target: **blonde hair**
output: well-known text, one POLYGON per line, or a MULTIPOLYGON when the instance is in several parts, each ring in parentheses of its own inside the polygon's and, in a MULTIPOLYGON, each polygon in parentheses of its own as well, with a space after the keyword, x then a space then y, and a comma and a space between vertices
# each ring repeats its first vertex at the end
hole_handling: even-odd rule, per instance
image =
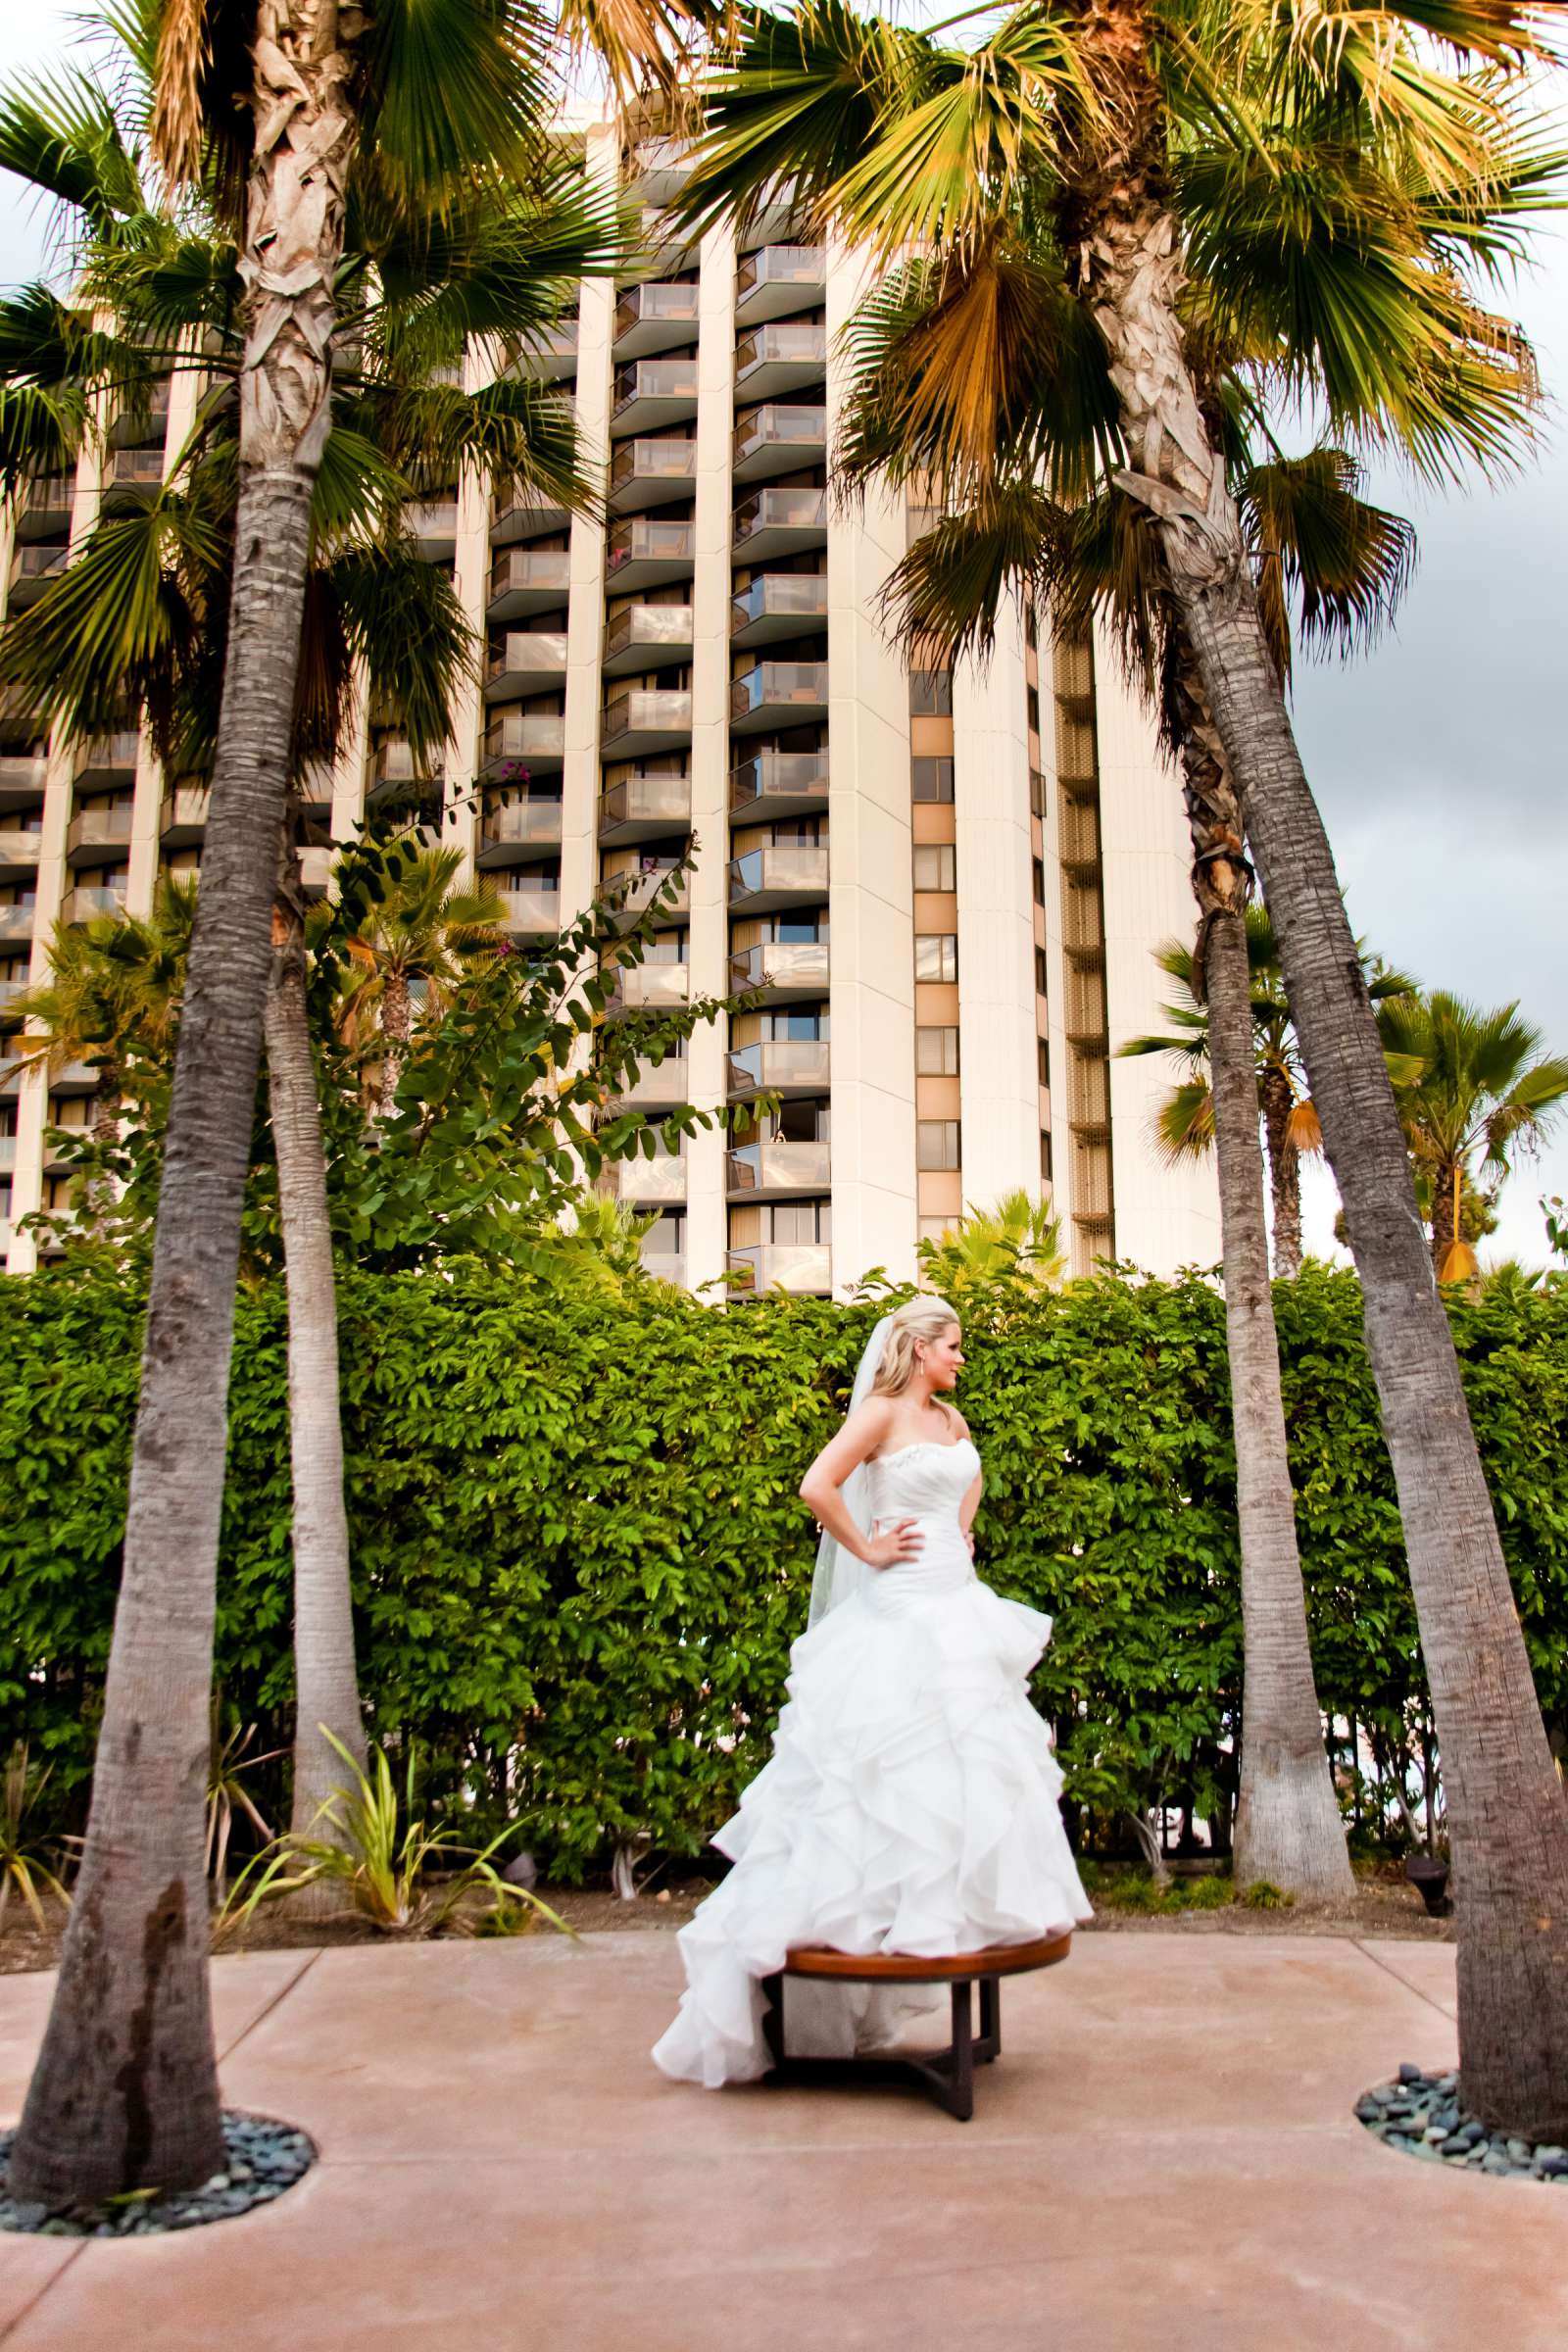
MULTIPOLYGON (((926 1293, 910 1298, 896 1310, 871 1389, 871 1395, 896 1396, 903 1394, 913 1380, 917 1366, 916 1345, 934 1343, 944 1332, 959 1323, 959 1317, 945 1298, 926 1293)), ((945 1412, 952 1410, 941 1397, 932 1396, 945 1412)))

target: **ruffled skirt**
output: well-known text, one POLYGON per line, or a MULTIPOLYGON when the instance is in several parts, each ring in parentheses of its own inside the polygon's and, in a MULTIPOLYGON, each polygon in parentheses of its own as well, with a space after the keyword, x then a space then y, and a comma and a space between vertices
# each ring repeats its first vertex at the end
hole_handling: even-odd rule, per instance
MULTIPOLYGON (((995 1592, 976 1578, 965 1554, 961 1570, 882 1573, 869 1591, 835 1610, 796 1643, 773 1752, 713 1842, 735 1865, 677 1937, 689 1982, 676 2018, 652 2054, 665 2075, 712 2086, 760 2078, 771 2063, 762 2034, 761 1979, 779 1970, 791 1945, 825 1944, 852 1953, 943 1954, 1043 1937, 1091 1917, 1059 1814, 1061 1774, 1024 1683, 1050 1637, 1051 1619, 995 1592)), ((903 2019, 944 1997, 925 1988, 881 1988, 790 1980, 786 2031, 791 2054, 844 2055, 885 2043, 903 2019)))

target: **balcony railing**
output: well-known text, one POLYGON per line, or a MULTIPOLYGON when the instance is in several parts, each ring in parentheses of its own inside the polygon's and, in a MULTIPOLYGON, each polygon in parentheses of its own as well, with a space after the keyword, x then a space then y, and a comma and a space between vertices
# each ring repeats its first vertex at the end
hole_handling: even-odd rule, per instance
POLYGON ((508 631, 499 647, 487 658, 486 686, 488 695, 514 695, 535 691, 547 691, 552 683, 564 676, 567 661, 567 637, 565 631, 508 631))
POLYGON ((579 339, 579 319, 575 316, 565 318, 530 336, 506 371, 512 377, 541 381, 557 381, 575 372, 579 339))
POLYGON ((692 722, 692 697, 689 690, 639 688, 620 695, 605 707, 602 749, 607 755, 669 747, 690 734, 692 722))
POLYGON ((744 480, 769 471, 776 472, 802 467, 814 462, 826 447, 826 409, 819 405, 790 405, 769 402, 736 424, 732 439, 732 466, 735 479, 744 480))
POLYGON ((728 1270, 745 1278, 738 1287, 745 1290, 764 1291, 775 1288, 802 1294, 829 1293, 832 1287, 831 1250, 826 1244, 761 1244, 727 1251, 728 1270))
POLYGON ((830 985, 830 953, 826 940, 810 941, 769 941, 732 952, 729 961, 729 986, 732 994, 760 989, 777 1000, 824 995, 830 985))
POLYGON ((122 916, 125 910, 126 895, 124 886, 91 886, 79 885, 66 895, 62 908, 63 919, 68 923, 84 922, 102 916, 122 916))
POLYGON ((741 337, 736 348, 734 384, 738 393, 766 397, 802 387, 824 374, 827 356, 827 333, 824 325, 793 322, 780 322, 760 326, 741 337))
POLYGON ((108 776, 134 773, 138 759, 140 739, 136 729, 127 728, 96 737, 88 741, 79 777, 108 776))
POLYGON ((105 808, 85 808, 73 819, 68 832, 67 845, 68 857, 85 850, 107 849, 117 854, 131 838, 134 811, 129 806, 105 808))
POLYGON ((13 557, 9 573, 9 604, 16 609, 34 601, 49 580, 60 575, 66 568, 70 559, 70 549, 48 542, 19 545, 13 557))
POLYGON ((695 357, 637 359, 616 370, 612 383, 612 422, 634 408, 648 410, 648 422, 665 421, 683 410, 695 408, 698 398, 698 364, 695 357))
POLYGON ((314 845, 299 850, 300 882, 308 897, 317 898, 324 895, 329 886, 338 851, 335 846, 314 845))
POLYGON ((409 787, 438 788, 441 779, 439 758, 433 754, 416 754, 408 740, 400 736, 391 736, 383 739, 375 749, 371 764, 371 790, 380 791, 409 787))
POLYGON ((829 795, 829 753, 825 750, 797 753, 763 752, 737 763, 730 771, 730 808, 732 822, 744 812, 755 813, 761 822, 771 815, 783 816, 808 812, 825 806, 829 795))
POLYGON ((616 968, 611 979, 607 1009, 612 1012, 663 1009, 685 1005, 690 1000, 690 969, 686 963, 646 962, 616 968))
POLYGON ((514 764, 520 766, 559 767, 564 760, 565 723, 564 714, 532 714, 514 712, 496 714, 483 736, 486 772, 514 764))
POLYGON ((821 713, 826 710, 828 695, 828 666, 826 662, 807 662, 761 661, 730 682, 730 723, 765 721, 776 712, 779 723, 798 723, 803 716, 821 713))
POLYGON ((32 905, 0 905, 0 945, 13 946, 19 943, 29 943, 32 939, 36 910, 32 905))
POLYGON ((689 605, 636 605, 620 612, 606 626, 604 663, 624 663, 629 666, 655 667, 662 658, 665 662, 691 651, 693 643, 693 611, 689 605))
POLYGON ((684 1201, 687 1191, 687 1170, 684 1152, 662 1153, 650 1160, 639 1157, 614 1163, 610 1189, 621 1201, 641 1205, 666 1205, 684 1201))
POLYGON ((421 552, 433 557, 450 555, 454 549, 458 531, 459 514, 457 502, 452 498, 408 503, 401 512, 404 527, 421 552))
POLYGON ((567 509, 542 492, 520 489, 498 497, 492 501, 491 537, 493 545, 499 546, 565 529, 571 520, 567 509))
POLYGON ((828 1142, 779 1140, 740 1147, 727 1152, 727 1188, 730 1194, 755 1197, 821 1193, 831 1189, 830 1149, 828 1142))
POLYGON ((635 877, 616 908, 614 919, 621 928, 626 928, 646 912, 651 912, 656 925, 678 923, 686 919, 690 909, 690 889, 689 876, 672 891, 665 890, 673 860, 638 871, 624 867, 606 870, 606 883, 618 882, 627 871, 635 871, 635 877))
POLYGON ((155 488, 161 485, 164 475, 164 454, 161 448, 121 449, 114 451, 109 470, 109 481, 116 487, 132 487, 155 488))
POLYGON ((481 820, 479 840, 480 854, 559 848, 563 837, 563 803, 556 799, 524 797, 506 805, 487 809, 481 820))
POLYGON ((700 315, 700 285, 695 282, 649 282, 626 289, 617 300, 613 319, 613 338, 616 348, 631 357, 691 339, 700 315))
POLYGON ((826 899, 829 886, 829 852, 826 847, 760 847, 732 859, 728 865, 729 903, 732 910, 826 899))
POLYGON ((820 542, 826 533, 826 490, 810 487, 768 488, 744 501, 734 512, 733 543, 737 555, 760 556, 790 552, 820 542))
POLYGON ((828 583, 824 573, 763 572, 753 579, 731 602, 731 637, 742 643, 774 635, 799 634, 811 624, 825 621, 828 610, 828 583))
POLYGON ((682 496, 696 474, 696 442, 684 440, 638 437, 617 445, 612 454, 610 472, 610 501, 628 504, 638 499, 653 500, 682 496))
POLYGON ((562 603, 570 592, 570 558, 568 550, 543 550, 511 549, 503 552, 492 564, 488 594, 492 618, 506 618, 532 609, 543 609, 562 603))
POLYGON ((731 1094, 746 1095, 763 1092, 820 1093, 830 1086, 830 1048, 827 1039, 770 1039, 733 1048, 728 1056, 728 1090, 731 1094))
POLYGON ((41 846, 41 829, 7 827, 0 823, 0 869, 29 869, 37 865, 41 846))
POLYGON ((741 257, 736 273, 736 317, 746 324, 781 312, 808 307, 825 291, 826 254, 823 245, 767 245, 741 257))
POLYGON ((0 803, 10 799, 41 797, 45 789, 47 774, 47 760, 41 755, 26 753, 0 756, 0 803))
POLYGON ((74 493, 74 476, 58 474, 38 478, 28 485, 21 509, 22 517, 36 529, 39 525, 62 527, 69 521, 74 493))
POLYGON ((210 802, 210 786, 203 784, 180 784, 166 792, 162 804, 160 817, 160 835, 166 847, 191 846, 199 836, 207 823, 210 802))
POLYGON ((599 834, 603 840, 630 828, 668 830, 689 827, 691 808, 691 780, 688 774, 650 773, 634 775, 607 788, 600 798, 599 834))
POLYGON ((613 521, 607 558, 607 581, 612 588, 621 590, 657 585, 691 573, 694 564, 694 525, 688 520, 662 520, 638 516, 613 521))
POLYGON ((506 910, 504 920, 509 931, 529 936, 550 935, 561 929, 561 894, 559 880, 541 881, 514 887, 501 883, 499 894, 506 910))
POLYGON ((633 1077, 619 1083, 613 1102, 618 1108, 631 1109, 685 1102, 689 1096, 689 1072, 686 1056, 670 1054, 657 1066, 651 1063, 641 1066, 633 1077))

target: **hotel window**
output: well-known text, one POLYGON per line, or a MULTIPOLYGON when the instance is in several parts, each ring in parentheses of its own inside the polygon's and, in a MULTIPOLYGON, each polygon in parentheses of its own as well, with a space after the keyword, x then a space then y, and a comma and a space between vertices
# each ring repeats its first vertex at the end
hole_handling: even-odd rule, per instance
POLYGON ((956 1026, 922 1025, 916 1028, 916 1072, 922 1075, 957 1075, 959 1066, 958 1054, 959 1033, 956 1026))
POLYGON ((1027 719, 1028 725, 1038 738, 1040 731, 1040 697, 1036 687, 1030 685, 1027 690, 1027 719))
POLYGON ((952 715, 952 671, 945 669, 921 669, 909 671, 908 709, 912 715, 952 715))
POLYGON ((957 934, 916 934, 914 941, 914 967, 916 981, 954 983, 957 981, 957 934))
POLYGON ((1046 902, 1045 869, 1043 861, 1037 858, 1032 860, 1032 884, 1034 905, 1044 907, 1046 902))
POLYGON ((1035 951, 1035 989, 1038 996, 1045 997, 1049 994, 1047 958, 1045 951, 1037 947, 1035 951))
POLYGON ((959 1122, 956 1120, 916 1120, 917 1168, 926 1171, 951 1171, 959 1168, 959 1122))
POLYGON ((1054 1179, 1053 1147, 1051 1133, 1042 1130, 1040 1141, 1040 1153, 1041 1175, 1044 1182, 1051 1183, 1054 1179))
POLYGON ((824 1200, 795 1203, 781 1203, 762 1209, 766 1236, 775 1243, 794 1246, 831 1243, 831 1203, 824 1200))
POLYGON ((1046 1039, 1037 1039, 1038 1073, 1039 1083, 1049 1089, 1051 1082, 1050 1045, 1046 1039))
POLYGON ((952 892, 956 890, 956 847, 951 844, 915 846, 913 853, 913 888, 923 892, 952 892))
POLYGON ((955 797, 955 763, 951 757, 916 756, 911 760, 911 794, 916 804, 953 804, 955 797))

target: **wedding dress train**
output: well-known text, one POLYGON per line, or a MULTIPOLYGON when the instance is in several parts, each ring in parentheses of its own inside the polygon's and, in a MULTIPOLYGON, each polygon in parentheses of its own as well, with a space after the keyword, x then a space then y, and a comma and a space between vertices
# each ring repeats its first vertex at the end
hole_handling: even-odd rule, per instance
MULTIPOLYGON (((909 1445, 867 1465, 876 1521, 916 1520, 925 1541, 919 1554, 874 1574, 865 1590, 829 1613, 796 1642, 772 1755, 712 1841, 735 1865, 677 1937, 689 1983, 675 2019, 652 2054, 666 2075, 711 2086, 760 2077, 771 2064, 761 2032, 761 1979, 779 1969, 789 1946, 819 1943, 855 1953, 939 1954, 1034 1939, 1091 1917, 1059 1814, 1060 1771, 1025 1682, 1050 1638, 1050 1617, 996 1593, 976 1576, 957 1512, 980 1464, 975 1446, 967 1440, 909 1445)), ((792 1982, 787 1990, 790 2050, 839 2056, 885 2043, 901 2019, 942 1997, 923 1989, 792 1982)))

